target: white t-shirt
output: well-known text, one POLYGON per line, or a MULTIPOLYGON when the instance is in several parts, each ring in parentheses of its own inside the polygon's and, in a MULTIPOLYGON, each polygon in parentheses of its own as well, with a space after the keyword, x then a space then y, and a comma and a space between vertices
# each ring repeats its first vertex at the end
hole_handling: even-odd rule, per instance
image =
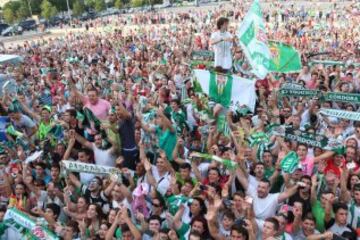
MULTIPOLYGON (((215 56, 214 58, 215 62, 214 63, 214 67, 220 66, 225 69, 230 69, 232 66, 232 58, 231 49, 234 43, 225 41, 221 41, 216 44, 212 45, 212 47, 214 51, 215 56)), ((218 41, 222 39, 231 38, 232 38, 232 35, 228 32, 220 33, 222 32, 218 31, 211 34, 211 41, 218 41)))
POLYGON ((157 168, 158 167, 152 166, 152 174, 156 181, 158 185, 157 188, 157 190, 160 194, 165 195, 170 185, 170 175, 168 172, 166 173, 162 176, 160 176, 158 171, 157 168))
POLYGON ((252 188, 249 187, 247 191, 247 195, 248 193, 253 199, 253 207, 256 219, 265 220, 266 218, 271 217, 275 215, 278 204, 279 193, 271 194, 269 193, 267 197, 263 198, 259 198, 257 195, 257 191, 252 188))
POLYGON ((357 206, 352 200, 350 204, 348 204, 349 213, 348 216, 347 221, 354 229, 358 229, 358 225, 360 225, 360 206, 357 206))
POLYGON ((249 174, 248 181, 248 185, 249 191, 255 192, 256 193, 259 181, 258 183, 258 181, 254 176, 250 175, 249 174), (251 191, 250 189, 251 187, 251 191))
POLYGON ((115 162, 115 157, 110 153, 111 149, 104 150, 97 148, 93 142, 93 146, 92 148, 94 152, 94 156, 96 165, 112 167, 115 167, 116 163, 115 162))

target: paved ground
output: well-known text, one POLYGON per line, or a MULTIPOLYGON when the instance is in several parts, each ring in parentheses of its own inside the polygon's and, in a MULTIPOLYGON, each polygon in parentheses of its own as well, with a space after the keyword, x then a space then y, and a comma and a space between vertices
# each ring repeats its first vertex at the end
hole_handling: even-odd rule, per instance
MULTIPOLYGON (((47 33, 25 32, 23 35, 11 37, 0 37, 0 41, 2 41, 5 45, 5 47, 14 47, 18 44, 21 44, 25 41, 29 41, 34 40, 51 38, 60 37, 70 32, 82 32, 86 30, 83 28, 72 28, 68 27, 63 29, 49 29, 47 33)), ((306 9, 311 8, 324 9, 322 10, 333 8, 334 4, 333 2, 323 1, 313 0, 315 1, 281 1, 282 4, 286 6, 291 6, 293 3, 297 8, 302 6, 306 9)), ((183 7, 176 7, 157 10, 160 12, 188 12, 197 8, 193 6, 185 6, 183 7)), ((221 3, 213 3, 203 4, 199 7, 203 10, 218 8, 219 4, 224 4, 226 8, 233 8, 229 2, 223 2, 221 3)), ((353 1, 336 1, 338 5, 350 5, 353 1)), ((270 1, 260 3, 264 9, 271 7, 270 1)), ((128 25, 122 30, 126 31, 137 26, 128 25)), ((107 31, 103 28, 101 29, 92 29, 92 31, 107 31)), ((280 2, 278 1, 271 1, 272 2, 280 2)), ((108 29, 112 29, 109 26, 108 29)))

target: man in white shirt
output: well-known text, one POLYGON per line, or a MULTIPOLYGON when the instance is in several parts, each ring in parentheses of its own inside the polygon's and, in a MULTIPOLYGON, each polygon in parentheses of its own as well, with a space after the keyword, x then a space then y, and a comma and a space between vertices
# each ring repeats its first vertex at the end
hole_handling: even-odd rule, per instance
POLYGON ((232 59, 231 48, 233 47, 233 43, 234 39, 232 35, 227 30, 229 22, 230 21, 226 18, 222 17, 217 21, 217 25, 218 31, 212 33, 210 40, 210 43, 213 48, 215 56, 214 67, 220 67, 225 70, 230 70, 232 66, 232 59))
POLYGON ((240 181, 247 193, 253 200, 253 207, 255 215, 258 225, 263 225, 265 219, 275 215, 278 204, 284 201, 296 193, 298 188, 297 184, 283 192, 279 193, 269 194, 271 185, 269 180, 265 179, 260 180, 256 189, 250 187, 247 178, 244 182, 244 178, 241 178, 240 181))

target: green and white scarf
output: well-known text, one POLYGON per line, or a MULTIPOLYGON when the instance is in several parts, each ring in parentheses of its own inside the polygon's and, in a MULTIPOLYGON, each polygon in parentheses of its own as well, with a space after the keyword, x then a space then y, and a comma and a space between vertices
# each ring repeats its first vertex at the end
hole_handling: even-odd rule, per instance
POLYGON ((47 228, 43 226, 38 226, 35 220, 33 220, 30 216, 23 212, 22 212, 15 208, 9 208, 6 212, 4 218, 5 221, 8 221, 10 227, 11 227, 15 226, 11 223, 13 222, 20 226, 21 228, 17 227, 16 230, 20 230, 22 228, 27 231, 25 232, 30 232, 31 234, 34 238, 30 238, 33 239, 37 239, 58 240, 59 238, 52 232, 47 228))
POLYGON ((196 157, 211 160, 218 162, 224 165, 224 167, 230 170, 235 170, 238 165, 237 163, 233 161, 228 159, 224 159, 219 157, 215 155, 201 153, 197 152, 193 152, 193 157, 196 157))
POLYGON ((291 127, 286 127, 285 134, 285 138, 289 140, 296 141, 296 142, 306 144, 310 146, 322 148, 322 149, 326 147, 328 144, 328 140, 325 136, 313 134, 310 134, 306 132, 299 130, 295 130, 291 127))
POLYGON ((290 96, 295 97, 315 97, 319 96, 321 92, 317 90, 299 89, 281 88, 279 91, 281 97, 286 97, 290 96))
POLYGON ((66 160, 62 160, 61 163, 62 167, 65 171, 82 173, 89 173, 97 175, 117 175, 118 177, 118 181, 121 181, 121 173, 119 169, 114 167, 103 166, 79 162, 66 160))
POLYGON ((290 151, 281 161, 280 166, 283 172, 292 174, 299 166, 299 158, 297 154, 293 151, 290 151))
POLYGON ((331 109, 321 108, 320 111, 320 113, 325 115, 328 116, 345 119, 353 121, 360 121, 360 113, 358 112, 352 112, 343 110, 331 109))

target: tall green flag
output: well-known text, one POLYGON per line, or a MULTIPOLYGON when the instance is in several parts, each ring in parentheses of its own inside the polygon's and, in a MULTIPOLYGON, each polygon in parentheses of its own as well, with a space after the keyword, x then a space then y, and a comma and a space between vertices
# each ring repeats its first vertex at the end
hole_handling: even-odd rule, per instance
POLYGON ((279 42, 269 41, 269 46, 272 58, 270 64, 270 71, 275 72, 285 73, 296 72, 300 71, 302 67, 300 54, 299 53, 293 46, 279 42))
POLYGON ((254 1, 244 19, 237 32, 237 37, 238 35, 240 45, 245 54, 246 58, 250 64, 252 68, 252 72, 260 79, 264 79, 269 71, 271 59, 271 54, 268 45, 265 26, 261 9, 259 2, 259 0, 254 0, 254 1))

